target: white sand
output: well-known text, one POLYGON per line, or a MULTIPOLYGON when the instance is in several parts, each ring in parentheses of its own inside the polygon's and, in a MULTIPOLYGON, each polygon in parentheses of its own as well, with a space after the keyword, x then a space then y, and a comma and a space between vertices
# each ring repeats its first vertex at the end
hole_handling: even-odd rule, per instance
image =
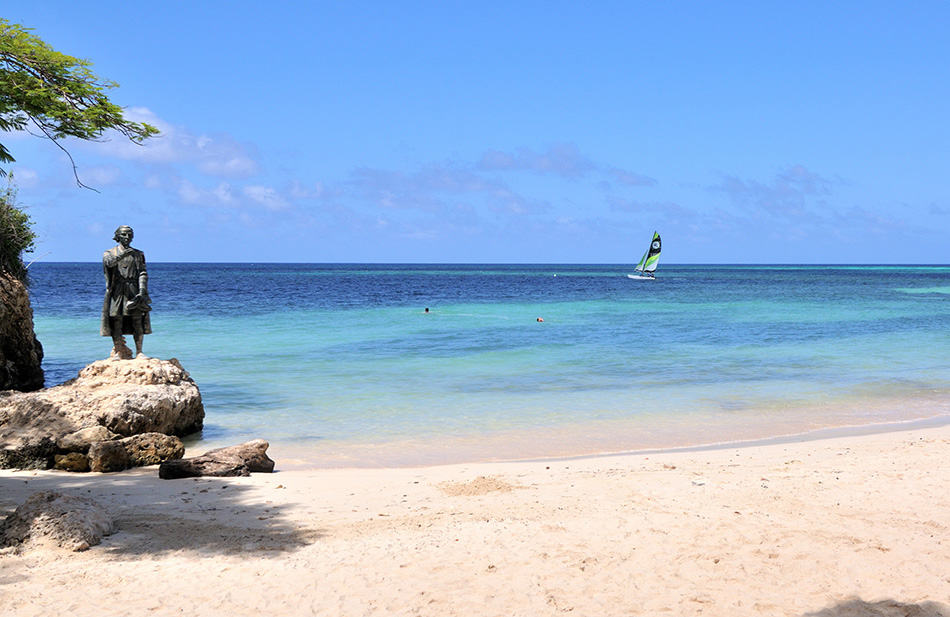
POLYGON ((119 532, 82 554, 38 550, 0 554, 0 615, 198 615, 202 617, 254 615, 448 615, 497 616, 586 615, 824 615, 950 615, 950 426, 864 436, 721 450, 591 458, 566 461, 473 464, 407 469, 296 471, 229 479, 158 480, 155 467, 118 474, 72 474, 53 472, 0 472, 0 515, 11 511, 34 490, 51 489, 93 497, 116 512, 119 532))

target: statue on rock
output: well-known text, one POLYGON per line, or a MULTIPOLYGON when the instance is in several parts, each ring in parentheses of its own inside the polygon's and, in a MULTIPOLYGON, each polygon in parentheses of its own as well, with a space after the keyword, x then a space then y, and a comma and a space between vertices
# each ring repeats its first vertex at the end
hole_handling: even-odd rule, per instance
POLYGON ((131 227, 124 225, 117 228, 113 239, 119 244, 103 254, 103 268, 106 281, 106 291, 102 311, 100 332, 101 336, 111 336, 113 343, 112 358, 130 359, 132 355, 131 350, 126 346, 123 334, 132 334, 136 349, 136 356, 142 356, 142 346, 144 334, 151 334, 149 313, 151 309, 147 286, 147 276, 144 252, 130 246, 134 234, 131 227))

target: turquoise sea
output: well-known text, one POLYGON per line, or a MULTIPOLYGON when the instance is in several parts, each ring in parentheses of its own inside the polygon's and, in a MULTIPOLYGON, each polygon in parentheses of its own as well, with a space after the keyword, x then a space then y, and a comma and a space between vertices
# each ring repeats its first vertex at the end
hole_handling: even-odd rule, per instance
MULTIPOLYGON (((827 427, 879 425, 929 418, 950 418, 950 266, 756 266, 662 265, 654 282, 627 279, 632 265, 179 264, 149 263, 153 334, 145 338, 146 355, 179 359, 200 387, 206 410, 205 431, 187 442, 193 453, 258 437, 267 439, 279 467, 407 465, 575 455, 734 442, 805 433, 827 427)), ((35 263, 30 269, 36 332, 44 346, 47 387, 73 377, 84 365, 108 355, 112 340, 97 335, 104 282, 98 263, 35 263)))

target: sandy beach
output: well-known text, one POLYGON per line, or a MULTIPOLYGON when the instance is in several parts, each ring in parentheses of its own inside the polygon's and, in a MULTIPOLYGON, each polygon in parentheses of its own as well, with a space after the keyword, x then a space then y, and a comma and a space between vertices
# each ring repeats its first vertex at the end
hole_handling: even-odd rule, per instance
POLYGON ((467 615, 822 615, 950 615, 950 425, 859 436, 700 451, 637 454, 550 461, 470 464, 416 468, 280 471, 246 478, 158 480, 155 467, 114 474, 0 471, 0 513, 6 515, 35 491, 46 489, 92 497, 115 513, 118 531, 84 553, 37 549, 0 553, 0 596, 3 615, 101 614, 106 615, 467 615))

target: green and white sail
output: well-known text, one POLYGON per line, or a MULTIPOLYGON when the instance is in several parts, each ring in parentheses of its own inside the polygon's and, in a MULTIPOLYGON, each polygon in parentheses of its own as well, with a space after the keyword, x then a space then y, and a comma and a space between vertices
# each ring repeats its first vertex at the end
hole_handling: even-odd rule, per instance
POLYGON ((661 251, 661 242, 660 235, 655 231, 650 245, 636 267, 636 270, 640 272, 653 272, 656 270, 661 251))

